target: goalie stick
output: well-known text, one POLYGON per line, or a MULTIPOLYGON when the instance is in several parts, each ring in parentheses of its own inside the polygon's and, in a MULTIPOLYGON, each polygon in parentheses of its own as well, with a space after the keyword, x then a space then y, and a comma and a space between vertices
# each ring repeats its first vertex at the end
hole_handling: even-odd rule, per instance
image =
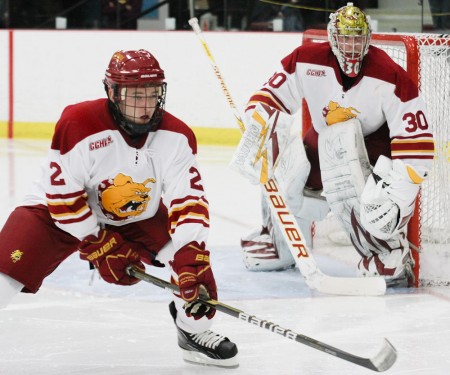
MULTIPOLYGON (((271 178, 263 186, 263 190, 265 197, 268 201, 271 210, 295 261, 308 286, 312 289, 323 293, 341 295, 383 295, 386 291, 386 281, 381 277, 335 277, 327 275, 321 272, 314 259, 294 216, 289 210, 275 180, 271 178)), ((221 87, 233 112, 241 132, 245 132, 245 126, 209 48, 203 36, 198 23, 198 19, 194 17, 188 21, 193 30, 198 37, 218 79, 221 87)))
MULTIPOLYGON (((385 338, 382 347, 378 353, 370 358, 361 357, 344 351, 304 335, 282 327, 269 321, 262 319, 216 300, 210 299, 200 288, 200 295, 199 300, 204 304, 226 314, 238 319, 280 335, 288 339, 295 341, 344 360, 377 372, 383 372, 391 368, 397 358, 397 353, 395 347, 385 338)), ((179 293, 179 289, 176 285, 141 271, 133 266, 129 266, 126 272, 131 276, 172 292, 179 293)))

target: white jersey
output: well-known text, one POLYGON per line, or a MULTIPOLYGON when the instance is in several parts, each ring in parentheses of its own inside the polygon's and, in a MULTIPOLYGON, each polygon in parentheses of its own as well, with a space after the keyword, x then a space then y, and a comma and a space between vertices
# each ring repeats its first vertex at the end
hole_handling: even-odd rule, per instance
POLYGON ((154 217, 162 201, 168 210, 168 229, 175 247, 179 248, 191 241, 206 242, 209 225, 209 212, 195 155, 197 146, 194 133, 181 121, 166 111, 157 130, 141 138, 138 144, 133 144, 133 140, 116 126, 109 112, 107 99, 100 99, 70 106, 66 108, 56 126, 47 161, 42 169, 42 176, 35 184, 32 193, 26 197, 24 205, 46 204, 50 214, 56 225, 63 230, 80 239, 97 232, 104 224, 119 226, 154 217))
POLYGON ((251 97, 247 109, 253 108, 256 102, 261 102, 292 115, 300 109, 304 98, 308 106, 314 129, 319 133, 327 126, 356 117, 362 125, 363 136, 367 136, 375 132, 387 123, 391 145, 391 159, 398 158, 418 168, 423 172, 430 168, 435 153, 430 121, 426 116, 425 104, 417 87, 408 76, 406 72, 399 66, 381 49, 371 46, 363 62, 360 74, 348 88, 343 81, 337 61, 328 43, 317 43, 299 47, 281 61, 281 66, 262 88, 251 97))

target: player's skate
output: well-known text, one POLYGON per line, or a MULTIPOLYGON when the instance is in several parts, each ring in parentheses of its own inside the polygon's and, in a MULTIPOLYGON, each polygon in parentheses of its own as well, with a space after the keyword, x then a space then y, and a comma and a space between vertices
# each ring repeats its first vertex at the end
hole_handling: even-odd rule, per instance
MULTIPOLYGON (((237 359, 237 346, 227 338, 209 330, 198 334, 192 334, 180 329, 177 325, 178 339, 178 344, 183 353, 183 359, 187 362, 201 365, 222 367, 229 368, 237 368, 239 365, 237 359)), ((170 312, 175 322, 176 321, 177 311, 175 307, 175 303, 171 302, 169 306, 170 312)))

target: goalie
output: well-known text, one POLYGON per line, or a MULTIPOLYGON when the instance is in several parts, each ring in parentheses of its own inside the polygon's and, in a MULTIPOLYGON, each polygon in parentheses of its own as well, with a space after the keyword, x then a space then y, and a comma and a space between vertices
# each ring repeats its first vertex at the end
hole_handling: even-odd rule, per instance
MULTIPOLYGON (((413 213, 416 197, 432 163, 434 151, 433 136, 421 94, 406 72, 382 50, 370 45, 371 34, 370 19, 358 8, 349 3, 330 15, 327 31, 329 42, 300 46, 282 60, 280 66, 264 86, 251 97, 246 110, 246 128, 231 165, 255 183, 265 183, 271 176, 275 178, 310 247, 311 245, 311 223, 322 219, 331 210, 349 236, 352 244, 361 257, 357 268, 361 276, 384 276, 388 286, 410 286, 413 281, 412 267, 413 263, 407 238, 407 224, 413 213), (306 101, 314 126, 301 138, 292 131, 292 115, 300 109, 302 100, 306 101)), ((252 271, 268 271, 287 269, 295 264, 289 249, 271 216, 267 203, 263 200, 263 225, 241 240, 245 266, 252 271)))

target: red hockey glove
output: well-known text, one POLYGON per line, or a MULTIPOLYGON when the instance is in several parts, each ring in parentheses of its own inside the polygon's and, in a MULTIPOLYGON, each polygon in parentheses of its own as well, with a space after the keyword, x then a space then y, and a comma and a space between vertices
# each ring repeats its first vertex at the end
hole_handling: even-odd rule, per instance
POLYGON ((215 315, 215 309, 206 306, 197 301, 201 286, 205 288, 210 298, 217 299, 217 289, 213 273, 210 264, 210 255, 209 251, 205 250, 205 244, 192 241, 180 249, 175 254, 174 259, 171 265, 173 269, 177 274, 181 297, 187 302, 184 307, 187 316, 193 316, 196 321, 204 316, 210 319, 215 315))
POLYGON ((98 269, 100 276, 107 282, 122 285, 133 285, 140 281, 139 279, 129 276, 126 271, 127 266, 133 265, 143 271, 146 269, 140 259, 138 252, 134 250, 130 245, 122 239, 121 235, 112 231, 105 230, 101 230, 97 237, 93 235, 88 236, 79 244, 80 258, 89 261, 98 269))

